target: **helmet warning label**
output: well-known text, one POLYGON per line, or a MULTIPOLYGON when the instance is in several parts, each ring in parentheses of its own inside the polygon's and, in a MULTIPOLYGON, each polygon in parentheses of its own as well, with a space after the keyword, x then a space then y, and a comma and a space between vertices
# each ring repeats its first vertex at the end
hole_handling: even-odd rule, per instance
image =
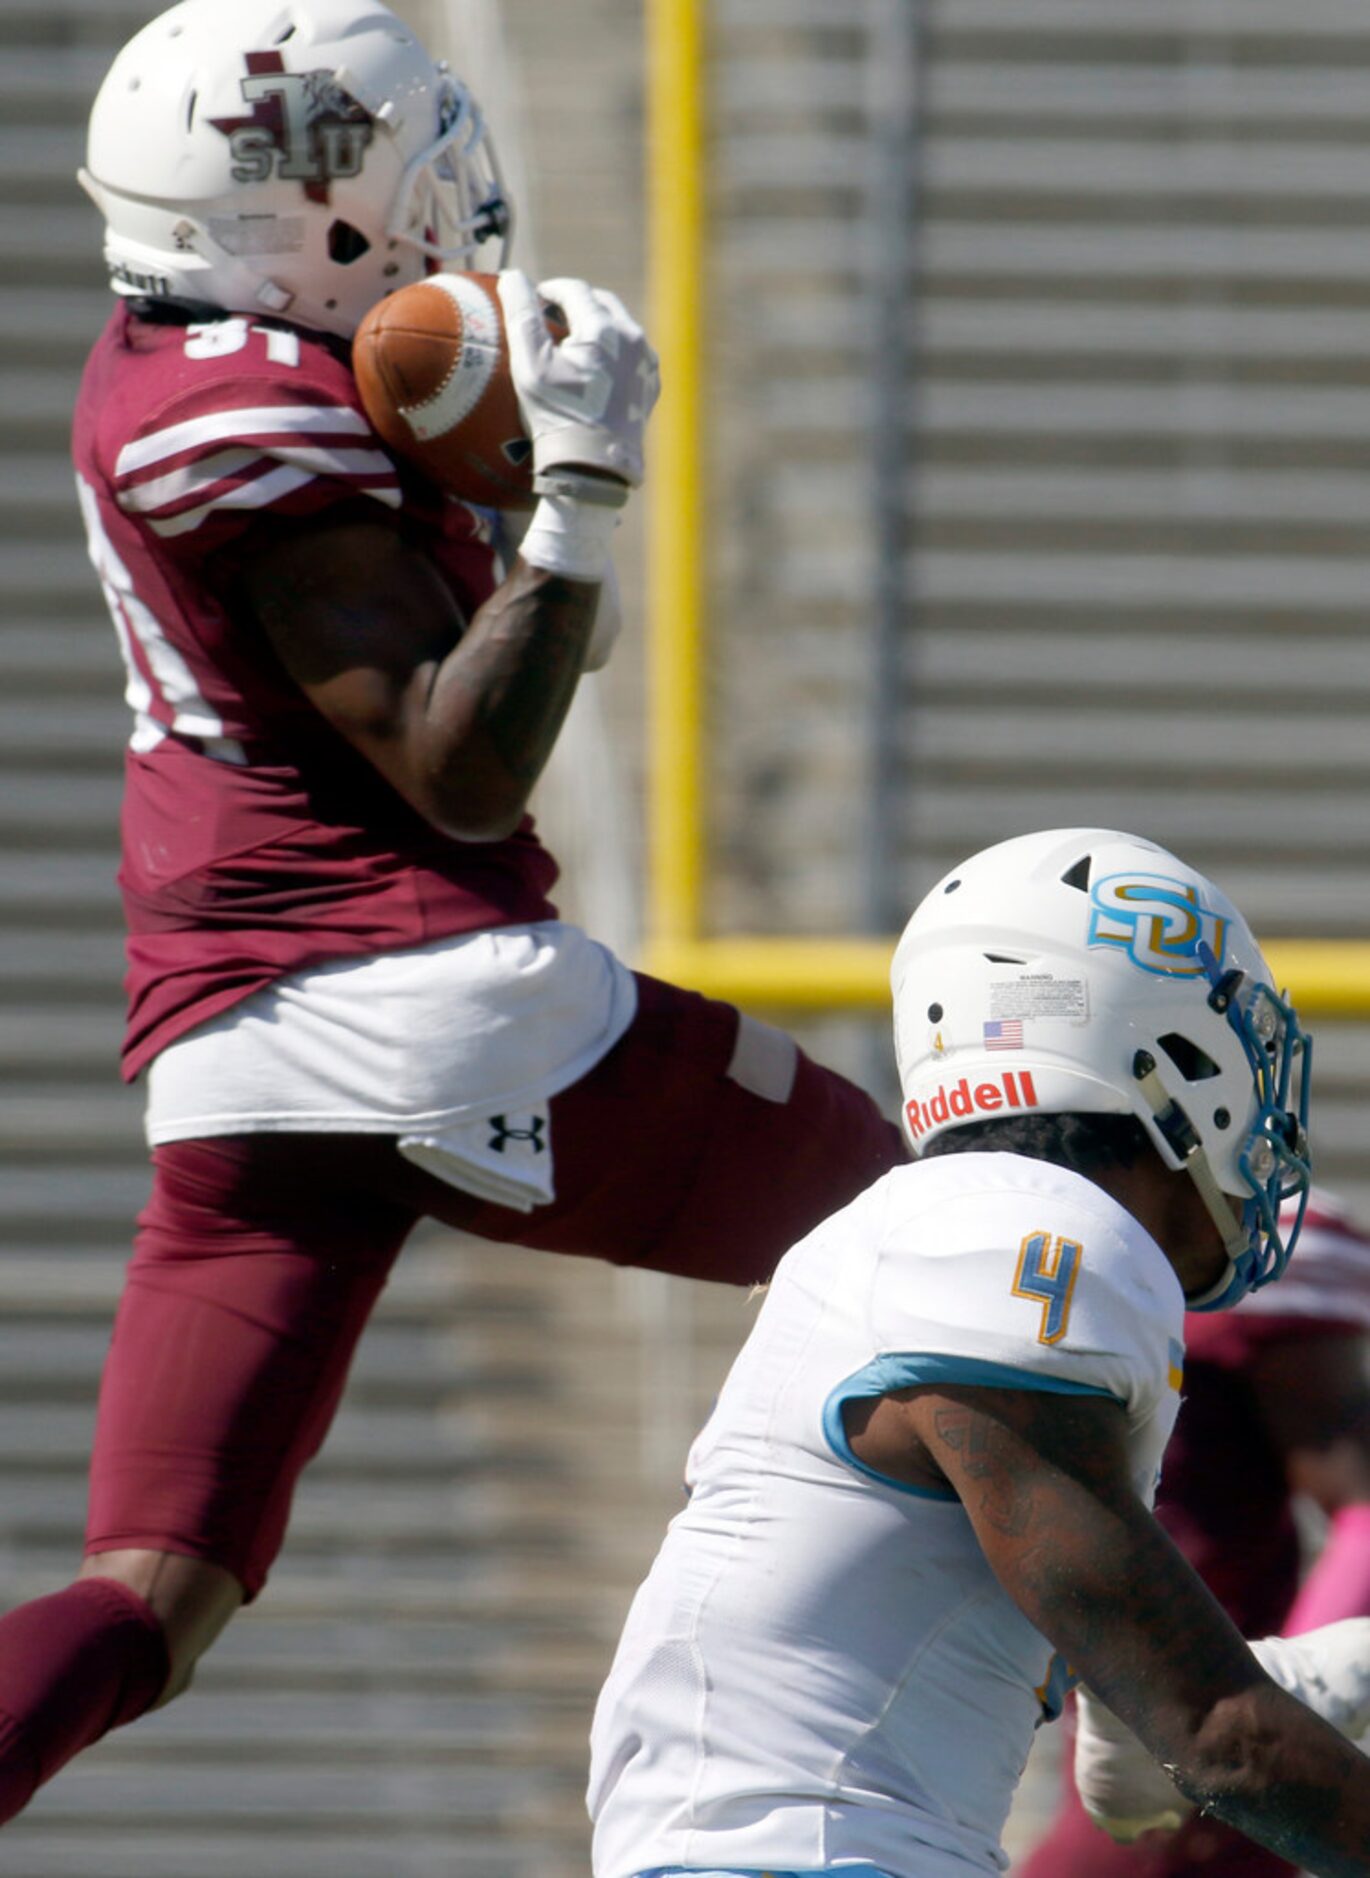
POLYGON ((1087 987, 1084 979, 1060 978, 1048 973, 1029 973, 991 983, 989 990, 989 1015, 993 1018, 1046 1018, 1082 1024, 1088 1017, 1087 987))

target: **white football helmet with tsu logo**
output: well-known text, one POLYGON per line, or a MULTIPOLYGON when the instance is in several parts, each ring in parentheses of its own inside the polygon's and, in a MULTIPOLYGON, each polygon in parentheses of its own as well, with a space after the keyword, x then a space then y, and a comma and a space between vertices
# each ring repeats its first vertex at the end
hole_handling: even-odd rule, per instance
POLYGON ((106 218, 105 256, 116 292, 212 305, 236 313, 285 319, 346 338, 380 297, 441 267, 472 268, 484 242, 500 243, 491 267, 502 267, 512 218, 483 116, 469 93, 378 0, 183 0, 139 32, 118 55, 94 101, 82 184, 106 218))
POLYGON ((916 1152, 947 1128, 1019 1113, 1131 1113, 1140 1121, 1165 1163, 1192 1176, 1228 1250, 1226 1277, 1189 1308, 1220 1309, 1284 1270, 1308 1189, 1307 1108, 1311 1044, 1287 1001, 1273 991, 1268 967, 1241 913, 1212 883, 1173 855, 1143 839, 1107 830, 1054 830, 1004 841, 955 868, 924 898, 902 935, 892 965, 896 1043, 906 1131, 916 1152), (1237 1223, 1228 1197, 1242 1202, 1237 1223), (1280 1206, 1292 1200, 1282 1231, 1280 1206))

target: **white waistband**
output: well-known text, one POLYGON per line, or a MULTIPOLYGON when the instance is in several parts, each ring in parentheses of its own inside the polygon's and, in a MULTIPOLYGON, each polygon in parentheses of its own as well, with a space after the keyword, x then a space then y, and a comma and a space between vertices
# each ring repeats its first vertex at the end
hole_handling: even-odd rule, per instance
POLYGON ((434 1137, 482 1116, 537 1108, 585 1074, 627 1030, 636 1010, 636 980, 615 956, 575 926, 552 920, 455 936, 412 950, 332 963, 286 977, 165 1048, 147 1072, 147 1133, 150 1144, 195 1137, 264 1131, 389 1133, 434 1137))

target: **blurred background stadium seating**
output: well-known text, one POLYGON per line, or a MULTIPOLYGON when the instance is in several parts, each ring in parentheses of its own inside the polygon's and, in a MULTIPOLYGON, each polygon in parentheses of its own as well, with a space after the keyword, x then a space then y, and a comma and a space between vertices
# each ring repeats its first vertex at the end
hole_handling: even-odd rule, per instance
MULTIPOLYGON (((703 344, 706 916, 713 933, 887 933, 943 867, 974 846, 1033 826, 1102 821, 1172 842, 1231 889, 1267 937, 1359 938, 1370 930, 1370 656, 1363 621, 1370 576, 1370 133, 1364 109, 1370 17, 1348 0, 698 0, 705 36, 703 344)), ((748 1319, 737 1296, 485 1249, 427 1233, 404 1258, 267 1599, 226 1636, 189 1699, 108 1743, 48 1790, 0 1849, 7 1878, 468 1878, 584 1878, 584 1729, 625 1601, 673 1504, 684 1445, 748 1319)), ((73 183, 88 102, 115 47, 156 10, 120 0, 0 0, 0 1102, 0 1602, 58 1583, 77 1550, 94 1385, 131 1220, 145 1190, 137 1096, 116 1086, 120 962, 115 822, 124 718, 115 648, 81 544, 65 445, 76 374, 106 311, 96 219, 73 183)), ((397 0, 397 10, 453 55, 488 103, 524 212, 520 252, 543 274, 577 272, 646 303, 646 175, 684 159, 648 135, 643 34, 673 11, 628 0, 397 0)), ((587 688, 545 804, 570 881, 564 907, 633 954, 643 942, 644 638, 633 622, 608 673, 587 688)), ((1318 1174, 1366 1206, 1370 1032, 1338 1018, 1319 1023, 1318 1174)), ((805 1042, 892 1098, 885 1019, 836 1009, 804 1018, 805 1042)), ((640 513, 623 533, 630 623, 641 613, 649 566, 640 513)))

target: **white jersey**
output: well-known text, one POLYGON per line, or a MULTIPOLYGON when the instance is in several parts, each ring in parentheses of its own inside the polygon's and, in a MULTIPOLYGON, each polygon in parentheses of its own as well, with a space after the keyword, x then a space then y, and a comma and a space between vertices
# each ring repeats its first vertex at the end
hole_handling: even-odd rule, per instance
POLYGON ((1179 1403, 1184 1297, 1172 1267, 1152 1238, 1093 1182, 1046 1164, 1006 1154, 959 1154, 895 1169, 787 1254, 690 1460, 691 1495, 636 1597, 594 1720, 590 1788, 596 1878, 626 1878, 654 1867, 800 1869, 869 1863, 899 1878, 957 1878, 1004 1868, 1000 1834, 1039 1719, 1057 1708, 1066 1678, 1049 1644, 996 1583, 958 1498, 886 1480, 858 1462, 844 1437, 842 1403, 918 1383, 956 1383, 1111 1396, 1126 1410, 1133 1485, 1148 1504, 1179 1403))

